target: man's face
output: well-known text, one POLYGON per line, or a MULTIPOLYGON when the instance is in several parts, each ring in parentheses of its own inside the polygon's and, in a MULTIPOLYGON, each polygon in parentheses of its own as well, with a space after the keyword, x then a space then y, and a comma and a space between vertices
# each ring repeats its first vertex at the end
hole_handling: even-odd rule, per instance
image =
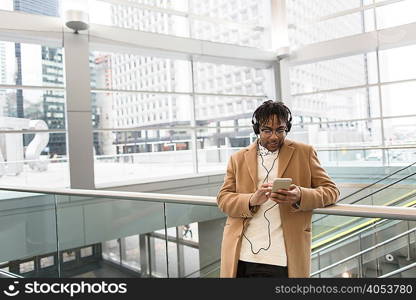
POLYGON ((260 124, 260 142, 262 146, 273 152, 278 150, 283 144, 286 134, 285 130, 287 130, 286 123, 279 120, 276 115, 273 115, 266 123, 260 124))

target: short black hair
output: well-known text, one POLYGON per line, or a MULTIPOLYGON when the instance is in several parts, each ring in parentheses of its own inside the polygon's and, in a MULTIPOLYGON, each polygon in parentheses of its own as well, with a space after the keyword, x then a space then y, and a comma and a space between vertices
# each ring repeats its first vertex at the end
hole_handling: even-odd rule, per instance
POLYGON ((277 116, 279 120, 285 122, 287 128, 286 132, 289 132, 291 128, 292 116, 290 109, 281 101, 267 100, 260 105, 253 113, 252 120, 253 128, 256 134, 259 134, 260 129, 259 128, 261 124, 267 123, 272 116, 275 115, 277 116))

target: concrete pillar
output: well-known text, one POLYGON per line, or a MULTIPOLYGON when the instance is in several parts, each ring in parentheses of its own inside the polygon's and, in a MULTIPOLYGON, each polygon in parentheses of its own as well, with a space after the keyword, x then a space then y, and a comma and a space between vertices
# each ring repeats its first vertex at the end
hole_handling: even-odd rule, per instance
POLYGON ((203 269, 216 261, 220 259, 222 237, 224 226, 226 219, 224 218, 206 221, 200 222, 198 224, 199 246, 199 253, 200 269, 204 270, 203 269))

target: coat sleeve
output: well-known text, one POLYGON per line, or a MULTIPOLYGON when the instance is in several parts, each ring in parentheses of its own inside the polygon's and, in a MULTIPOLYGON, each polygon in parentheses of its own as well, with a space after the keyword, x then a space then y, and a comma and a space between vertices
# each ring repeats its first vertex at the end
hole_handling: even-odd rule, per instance
POLYGON ((251 211, 249 205, 249 201, 253 193, 236 193, 236 167, 234 161, 233 156, 231 156, 228 163, 226 173, 223 184, 217 196, 217 202, 219 209, 227 215, 231 217, 240 217, 244 218, 253 216, 253 213, 258 209, 251 211))
POLYGON ((313 147, 310 147, 309 160, 309 165, 311 172, 311 188, 300 187, 301 191, 301 199, 300 206, 297 210, 304 211, 308 211, 312 210, 316 208, 320 208, 336 203, 339 197, 340 193, 334 182, 330 178, 325 171, 321 166, 315 150, 313 147))

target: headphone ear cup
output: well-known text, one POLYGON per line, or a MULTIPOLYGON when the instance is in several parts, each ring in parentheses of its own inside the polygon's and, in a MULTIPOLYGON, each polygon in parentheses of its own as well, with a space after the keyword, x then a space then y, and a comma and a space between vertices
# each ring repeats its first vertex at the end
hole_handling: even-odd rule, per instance
POLYGON ((253 130, 256 135, 258 135, 260 133, 259 128, 259 124, 257 123, 256 122, 253 126, 253 130))

